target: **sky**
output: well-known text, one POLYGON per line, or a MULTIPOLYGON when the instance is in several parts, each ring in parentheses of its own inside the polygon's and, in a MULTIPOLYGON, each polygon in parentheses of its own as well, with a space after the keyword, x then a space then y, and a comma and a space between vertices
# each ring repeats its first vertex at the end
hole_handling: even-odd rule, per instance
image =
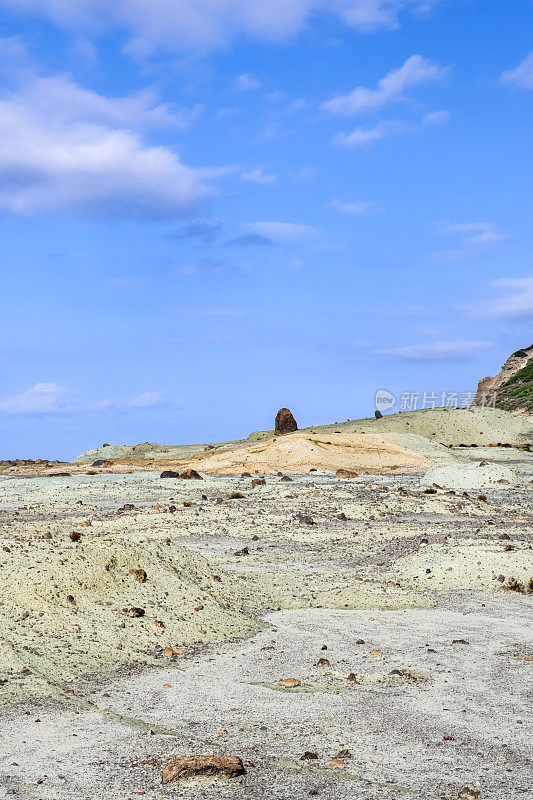
POLYGON ((277 409, 289 406, 301 427, 373 415, 377 390, 393 393, 392 410, 437 403, 467 403, 480 378, 497 373, 509 354, 532 343, 533 295, 532 239, 533 3, 528 0, 199 0, 0 0, 0 458, 68 459, 103 444, 211 442, 247 436, 253 430, 271 428, 277 409))

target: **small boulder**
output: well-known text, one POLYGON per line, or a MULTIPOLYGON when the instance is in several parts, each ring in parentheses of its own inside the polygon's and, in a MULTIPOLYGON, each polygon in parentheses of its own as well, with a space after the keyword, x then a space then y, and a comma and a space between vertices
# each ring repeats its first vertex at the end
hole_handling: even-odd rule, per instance
POLYGON ((381 419, 383 416, 383 414, 378 410, 376 410, 375 413, 375 419, 381 419))
POLYGON ((161 473, 160 477, 161 479, 172 478, 178 478, 180 477, 180 473, 175 471, 167 470, 161 473))
POLYGON ((190 479, 203 480, 202 476, 195 470, 191 468, 188 469, 181 473, 180 478, 183 479, 190 479))
POLYGON ((278 412, 275 419, 275 435, 283 435, 297 431, 298 427, 296 421, 288 408, 281 408, 278 412))
POLYGON ((342 478, 354 478, 359 477, 359 474, 352 470, 344 469, 345 468, 341 468, 336 471, 336 476, 342 478))
POLYGON ((184 779, 201 776, 218 776, 235 777, 243 774, 245 770, 242 759, 236 756, 218 755, 207 756, 203 755, 199 756, 184 757, 176 759, 166 766, 162 773, 162 783, 167 784, 175 780, 184 779))

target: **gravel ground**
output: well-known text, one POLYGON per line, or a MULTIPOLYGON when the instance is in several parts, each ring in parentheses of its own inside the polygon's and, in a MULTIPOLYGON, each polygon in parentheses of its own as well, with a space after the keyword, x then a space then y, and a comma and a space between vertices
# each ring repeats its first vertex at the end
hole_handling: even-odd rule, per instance
POLYGON ((204 481, 164 480, 153 472, 0 479, 0 574, 4 591, 0 599, 0 796, 44 800, 162 800, 166 798, 286 798, 454 800, 466 784, 484 800, 511 800, 530 796, 531 732, 527 706, 533 661, 532 596, 505 588, 512 577, 524 584, 533 576, 531 455, 487 447, 488 457, 514 467, 526 482, 484 491, 426 494, 417 475, 386 475, 344 480, 317 473, 291 477, 267 476, 265 485, 252 488, 250 478, 207 476, 204 481), (161 786, 161 768, 175 756, 212 753, 234 754, 251 763, 242 779, 192 781, 161 786), (122 608, 139 606, 146 612, 139 619, 123 615, 122 608), (296 678, 300 685, 288 690, 279 683, 284 678, 296 678), (145 569, 146 581, 137 581, 130 568, 145 569), (70 541, 73 529, 82 533, 81 542, 70 541), (342 750, 341 764, 329 763, 342 750))

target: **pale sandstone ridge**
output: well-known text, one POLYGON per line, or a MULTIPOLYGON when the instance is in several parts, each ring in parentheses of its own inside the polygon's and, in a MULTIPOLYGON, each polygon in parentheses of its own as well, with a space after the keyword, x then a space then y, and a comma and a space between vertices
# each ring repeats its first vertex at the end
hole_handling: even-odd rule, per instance
POLYGON ((527 348, 516 351, 506 361, 499 374, 493 377, 487 377, 479 381, 477 392, 473 401, 472 406, 489 406, 495 403, 495 407, 518 414, 533 415, 533 344, 527 348))
POLYGON ((376 433, 367 434, 329 433, 325 436, 301 432, 294 433, 246 448, 208 456, 194 462, 202 473, 237 474, 245 471, 267 473, 275 473, 281 470, 294 473, 303 473, 315 470, 334 472, 341 469, 370 473, 400 469, 405 472, 423 470, 433 463, 428 457, 403 445, 393 438, 376 433))

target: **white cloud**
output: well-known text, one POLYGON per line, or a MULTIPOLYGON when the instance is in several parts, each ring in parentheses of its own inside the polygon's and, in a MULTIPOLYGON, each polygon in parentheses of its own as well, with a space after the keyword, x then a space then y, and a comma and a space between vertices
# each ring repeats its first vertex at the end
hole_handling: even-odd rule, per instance
POLYGON ((502 83, 513 85, 526 90, 533 90, 533 52, 531 52, 523 60, 516 69, 509 71, 503 72, 500 79, 502 83))
POLYGON ((249 230, 260 235, 271 241, 281 244, 290 244, 308 238, 316 233, 316 229, 307 225, 282 222, 256 222, 246 225, 249 230))
POLYGON ((242 179, 246 181, 263 185, 271 185, 277 183, 278 177, 276 174, 270 173, 266 173, 261 167, 242 174, 242 179))
POLYGON ((330 207, 334 209, 347 214, 356 216, 359 215, 363 215, 367 213, 375 207, 375 203, 368 201, 344 202, 334 200, 330 203, 330 207))
POLYGON ((438 259, 451 261, 478 255, 488 249, 503 242, 506 238, 505 234, 501 233, 493 223, 486 222, 460 223, 440 222, 437 227, 439 233, 455 236, 460 244, 456 248, 440 251, 433 255, 438 259))
POLYGON ((448 121, 450 117, 450 113, 445 110, 439 110, 437 111, 429 112, 423 117, 422 122, 423 125, 427 125, 442 124, 448 121))
POLYGON ((186 114, 178 113, 168 105, 157 105, 149 92, 129 98, 108 98, 82 88, 65 76, 46 78, 25 75, 23 83, 17 90, 4 93, 0 100, 0 211, 16 214, 76 210, 92 214, 107 214, 146 217, 171 217, 187 213, 212 193, 204 181, 218 172, 186 167, 169 148, 146 146, 139 132, 129 129, 167 125, 181 128, 186 122, 186 114))
POLYGON ((357 127, 350 133, 340 132, 333 137, 332 142, 337 145, 348 148, 362 147, 383 139, 389 136, 408 131, 410 127, 399 121, 392 120, 381 122, 370 128, 357 127))
POLYGON ((413 55, 405 61, 401 67, 391 71, 379 81, 376 89, 370 89, 360 86, 348 94, 335 97, 323 104, 323 108, 333 115, 348 116, 366 110, 379 108, 389 103, 405 100, 405 91, 412 87, 433 82, 445 76, 449 70, 420 55, 413 55))
POLYGON ((511 279, 508 278, 493 281, 491 285, 504 292, 500 297, 485 303, 474 305, 470 305, 467 309, 472 316, 479 317, 509 319, 533 319, 533 277, 529 278, 511 279))
POLYGON ((395 348, 376 350, 377 353, 408 361, 418 362, 433 361, 455 361, 466 360, 492 347, 492 343, 487 341, 442 341, 395 348))
POLYGON ((138 55, 144 55, 157 49, 205 51, 228 47, 239 35, 265 41, 281 41, 289 39, 299 32, 315 13, 320 12, 333 14, 349 26, 361 30, 397 27, 399 14, 404 10, 425 11, 432 7, 438 0, 267 0, 155 0, 0 0, 0 6, 16 12, 30 11, 77 32, 87 32, 93 35, 112 28, 125 30, 130 36, 129 51, 138 55))
POLYGON ((235 79, 234 84, 234 88, 238 91, 251 91, 259 89, 261 85, 259 81, 252 75, 248 74, 241 74, 235 79))
POLYGON ((80 393, 52 382, 48 383, 42 382, 19 394, 0 398, 0 412, 9 415, 36 415, 84 413, 92 411, 110 410, 121 411, 140 409, 155 409, 167 407, 178 407, 180 403, 165 393, 153 392, 147 392, 132 398, 125 398, 118 396, 111 397, 96 401, 87 400, 80 393))

